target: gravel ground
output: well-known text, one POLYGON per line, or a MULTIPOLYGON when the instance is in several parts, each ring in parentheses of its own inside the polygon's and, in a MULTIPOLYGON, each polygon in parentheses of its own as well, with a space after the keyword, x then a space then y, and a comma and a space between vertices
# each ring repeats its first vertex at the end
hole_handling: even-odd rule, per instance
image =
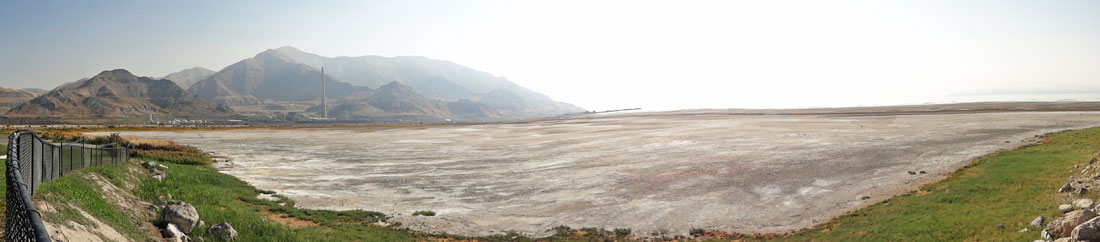
POLYGON ((415 230, 471 235, 487 235, 511 230, 540 237, 559 224, 574 227, 632 228, 636 235, 663 228, 684 235, 691 227, 740 232, 787 232, 816 225, 836 216, 936 180, 967 163, 972 158, 1034 142, 1035 134, 1100 125, 1099 112, 1046 112, 909 115, 855 114, 736 115, 710 111, 682 111, 678 112, 617 114, 525 123, 400 128, 266 129, 178 132, 127 132, 122 135, 149 138, 166 138, 232 157, 234 161, 219 168, 262 189, 274 190, 298 201, 298 206, 321 209, 359 209, 379 211, 395 215, 395 220, 415 230), (435 218, 408 215, 417 210, 437 211, 435 218))

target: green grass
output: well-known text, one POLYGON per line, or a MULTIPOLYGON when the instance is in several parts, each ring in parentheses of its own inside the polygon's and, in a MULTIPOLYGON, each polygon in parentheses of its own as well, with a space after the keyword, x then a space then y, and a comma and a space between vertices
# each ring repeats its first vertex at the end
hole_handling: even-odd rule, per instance
MULTIPOLYGON (((208 165, 191 165, 167 163, 167 175, 163 182, 147 178, 134 193, 146 200, 155 201, 162 195, 171 194, 173 199, 183 201, 195 206, 207 226, 222 222, 228 222, 240 233, 238 241, 415 241, 423 238, 423 236, 398 229, 369 225, 374 222, 385 218, 385 214, 363 211, 335 211, 300 209, 293 207, 293 202, 281 196, 279 201, 270 201, 255 198, 262 192, 235 177, 221 173, 208 165), (312 225, 299 228, 289 228, 280 224, 266 221, 264 217, 289 217, 312 225)), ((200 227, 192 235, 210 240, 214 237, 206 233, 206 227, 200 227)))
POLYGON ((46 212, 39 207, 44 221, 56 224, 64 224, 68 221, 73 221, 85 225, 95 225, 78 212, 77 208, 86 212, 92 216, 112 227, 127 237, 140 241, 148 236, 137 229, 144 221, 136 221, 121 213, 122 209, 119 204, 112 203, 104 199, 102 189, 96 182, 86 178, 88 174, 98 174, 117 186, 122 187, 123 180, 128 178, 132 182, 137 182, 133 174, 124 174, 125 166, 138 166, 131 162, 86 168, 69 173, 53 181, 42 184, 32 198, 36 200, 45 201, 53 206, 56 212, 46 212))
MULTIPOLYGON (((922 187, 919 191, 901 195, 832 220, 824 225, 797 233, 781 240, 800 241, 965 241, 987 240, 1010 241, 1030 241, 1039 238, 1039 229, 1031 228, 1029 232, 1017 232, 1037 216, 1044 216, 1049 220, 1059 214, 1056 207, 1068 195, 1055 193, 1057 189, 1067 181, 1068 172, 1076 164, 1087 164, 1100 145, 1100 127, 1053 134, 1049 143, 996 154, 979 159, 942 181, 922 187), (1006 228, 998 228, 997 224, 1004 224, 1006 228)), ((1085 196, 1096 200, 1095 192, 1085 196)))

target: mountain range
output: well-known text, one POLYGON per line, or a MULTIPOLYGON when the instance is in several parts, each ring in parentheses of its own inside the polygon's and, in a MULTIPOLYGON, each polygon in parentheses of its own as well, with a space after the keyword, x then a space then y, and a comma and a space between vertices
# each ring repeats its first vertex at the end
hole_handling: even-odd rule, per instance
POLYGON ((187 92, 169 80, 135 76, 127 70, 118 69, 109 71, 104 71, 88 79, 66 86, 57 88, 23 103, 6 112, 5 116, 48 116, 82 118, 126 118, 141 117, 151 114, 185 117, 206 117, 230 114, 232 110, 227 107, 196 96, 187 92))
POLYGON ((244 117, 284 117, 323 116, 320 99, 323 88, 327 94, 330 117, 349 120, 373 120, 379 117, 398 117, 402 120, 472 120, 486 121, 540 117, 585 111, 570 104, 557 102, 542 94, 517 85, 506 79, 446 61, 411 56, 403 57, 362 56, 356 57, 326 57, 301 51, 291 46, 267 50, 216 71, 198 67, 182 70, 160 78, 140 77, 121 69, 102 72, 95 76, 63 84, 49 91, 35 90, 39 94, 15 89, 0 89, 0 112, 9 117, 30 117, 46 115, 50 117, 117 117, 142 118, 150 114, 178 117, 217 117, 229 115, 244 117), (325 80, 324 88, 319 84, 323 75, 325 80))
POLYGON ((446 61, 414 56, 387 57, 375 56, 343 57, 326 57, 306 52, 287 46, 267 51, 277 53, 288 58, 292 61, 316 68, 325 67, 327 74, 349 84, 376 88, 395 81, 409 86, 427 97, 447 101, 466 100, 500 104, 499 107, 508 107, 507 112, 517 116, 541 116, 580 112, 585 110, 569 104, 554 101, 545 95, 520 86, 504 78, 446 61))

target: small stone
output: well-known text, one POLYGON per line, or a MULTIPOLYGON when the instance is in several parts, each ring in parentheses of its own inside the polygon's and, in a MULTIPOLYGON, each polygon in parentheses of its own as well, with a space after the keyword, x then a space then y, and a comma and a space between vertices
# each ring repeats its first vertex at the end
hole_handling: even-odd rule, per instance
POLYGON ((178 228, 175 224, 169 223, 166 227, 162 232, 162 236, 168 241, 177 242, 185 242, 189 240, 188 236, 178 228))
POLYGON ((1029 230, 1029 229, 1025 227, 1025 228, 1022 229, 1017 232, 1028 232, 1029 230))
POLYGON ((918 174, 914 171, 908 171, 907 173, 911 175, 913 175, 918 174))
POLYGON ((1075 191, 1079 195, 1085 195, 1083 194, 1087 193, 1087 188, 1081 187, 1083 188, 1081 188, 1075 191))
POLYGON ((147 161, 143 163, 142 162, 142 166, 146 168, 153 168, 157 166, 157 163, 152 161, 147 161))
POLYGON ((1066 183, 1057 191, 1061 193, 1064 192, 1069 192, 1074 190, 1074 189, 1070 183, 1066 183))
POLYGON ((159 174, 157 175, 153 175, 155 176, 151 177, 159 182, 163 182, 164 176, 165 175, 159 174))
POLYGON ((157 168, 163 170, 167 170, 168 168, 167 166, 160 164, 156 165, 157 168))
POLYGON ((1048 231, 1049 230, 1043 229, 1040 234, 1042 239, 1045 241, 1048 241, 1053 239, 1053 235, 1048 231))
POLYGON ((866 200, 871 198, 871 197, 867 195, 863 195, 860 199, 862 200, 866 200))
POLYGON ((1000 229, 1004 229, 1006 226, 1003 224, 999 224, 996 226, 1000 229))
POLYGON ((1045 219, 1043 216, 1039 216, 1030 222, 1030 226, 1037 227, 1042 227, 1043 223, 1045 219))
POLYGON ((1067 213, 1068 212, 1073 211, 1073 205, 1069 204, 1062 204, 1058 206, 1059 211, 1063 213, 1067 213))
POLYGON ((927 172, 923 170, 919 171, 920 174, 927 174, 927 172))
POLYGON ((1095 164, 1098 160, 1098 159, 1094 157, 1095 158, 1092 158, 1089 162, 1089 164, 1095 164))

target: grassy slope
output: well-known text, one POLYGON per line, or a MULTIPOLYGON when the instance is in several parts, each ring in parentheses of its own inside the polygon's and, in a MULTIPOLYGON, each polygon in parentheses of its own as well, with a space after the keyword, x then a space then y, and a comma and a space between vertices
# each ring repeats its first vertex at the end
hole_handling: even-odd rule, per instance
MULTIPOLYGON (((822 226, 795 234, 783 240, 800 241, 955 241, 996 240, 1029 241, 1039 238, 1039 230, 1031 227, 1030 232, 1017 232, 1037 216, 1042 215, 1050 219, 1058 214, 1056 205, 1065 202, 1067 195, 1056 193, 1056 189, 1067 181, 1068 172, 1076 164, 1087 164, 1100 146, 1100 127, 1053 134, 1049 143, 996 154, 979 159, 940 182, 924 186, 918 191, 899 196, 835 219, 822 226), (1004 229, 998 228, 999 223, 1005 225, 1004 229)), ((1098 194, 1092 193, 1085 196, 1095 200, 1098 194)))

